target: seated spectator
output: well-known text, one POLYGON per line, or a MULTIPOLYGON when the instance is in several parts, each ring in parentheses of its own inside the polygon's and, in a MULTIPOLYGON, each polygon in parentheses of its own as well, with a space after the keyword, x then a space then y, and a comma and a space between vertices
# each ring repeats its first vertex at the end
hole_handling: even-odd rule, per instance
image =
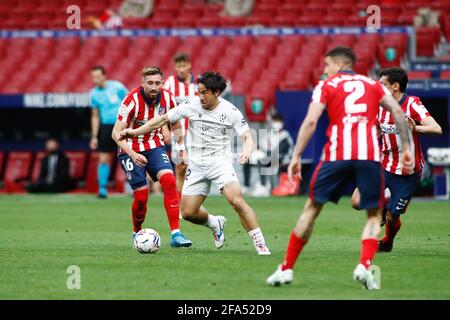
POLYGON ((41 169, 37 183, 29 185, 26 189, 31 193, 56 193, 68 191, 74 187, 74 184, 69 175, 69 160, 61 150, 60 150, 58 141, 52 138, 47 140, 46 145, 46 156, 42 159, 41 169))
POLYGON ((252 11, 254 4, 254 0, 225 0, 224 5, 224 9, 222 13, 222 15, 232 17, 236 17, 249 16, 252 11))
POLYGON ((152 12, 154 5, 154 0, 124 0, 122 4, 119 9, 119 14, 124 18, 134 17, 135 18, 145 18, 150 16, 152 12))
MULTIPOLYGON (((250 188, 250 176, 252 166, 258 167, 260 172, 260 179, 252 189, 251 195, 256 196, 269 196, 271 187, 267 182, 267 175, 263 174, 262 168, 267 168, 272 167, 273 173, 286 173, 290 160, 293 149, 293 141, 288 131, 283 129, 284 125, 283 117, 279 114, 276 113, 272 115, 271 126, 266 135, 260 135, 257 149, 251 153, 249 163, 244 166, 244 190, 250 188), (278 158, 278 163, 273 163, 271 158, 275 156, 278 158)), ((276 184, 277 176, 270 176, 272 181, 272 185, 276 184)))
POLYGON ((112 9, 107 9, 99 18, 95 17, 92 16, 88 17, 88 22, 92 24, 92 26, 96 29, 114 29, 121 28, 123 25, 123 21, 122 17, 119 13, 112 9))

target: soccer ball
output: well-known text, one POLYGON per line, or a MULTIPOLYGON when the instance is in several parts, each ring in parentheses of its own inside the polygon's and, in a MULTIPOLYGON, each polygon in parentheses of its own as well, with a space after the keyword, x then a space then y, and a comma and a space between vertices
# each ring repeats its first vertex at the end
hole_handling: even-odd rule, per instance
POLYGON ((155 230, 148 228, 139 231, 136 235, 134 239, 134 244, 137 251, 141 253, 155 253, 159 250, 161 242, 160 236, 155 230))

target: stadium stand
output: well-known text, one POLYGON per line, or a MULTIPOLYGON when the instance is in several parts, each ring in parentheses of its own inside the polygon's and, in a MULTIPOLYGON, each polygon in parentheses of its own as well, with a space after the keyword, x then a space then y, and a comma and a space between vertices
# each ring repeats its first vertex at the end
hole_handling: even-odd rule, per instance
MULTIPOLYGON (((409 40, 406 33, 390 34, 370 34, 351 35, 225 36, 195 36, 127 37, 123 36, 101 37, 72 37, 0 38, 0 94, 38 93, 47 92, 86 92, 91 88, 90 69, 94 63, 105 66, 111 79, 119 80, 131 89, 138 85, 138 74, 143 65, 159 65, 167 75, 173 72, 172 59, 175 52, 185 51, 193 58, 193 71, 197 74, 210 69, 216 69, 231 80, 234 95, 245 95, 245 110, 251 114, 252 108, 263 108, 266 112, 274 105, 276 91, 310 90, 322 76, 323 64, 321 57, 330 49, 338 45, 345 45, 353 48, 358 58, 355 68, 357 72, 369 75, 374 69, 408 64, 409 40)), ((245 17, 226 17, 221 15, 223 5, 193 0, 155 0, 151 16, 147 18, 124 18, 124 29, 189 28, 235 28, 260 26, 271 27, 364 26, 366 21, 365 10, 369 5, 379 4, 383 12, 382 26, 412 26, 418 9, 424 6, 440 11, 439 26, 425 26, 416 28, 415 52, 418 58, 449 59, 448 55, 440 54, 450 38, 450 2, 446 0, 425 1, 413 0, 405 4, 401 1, 363 0, 343 0, 333 3, 323 0, 256 0, 251 16, 245 17)), ((78 0, 0 0, 0 30, 66 30, 66 6, 76 3, 82 10, 82 17, 99 16, 108 8, 118 9, 122 0, 100 0, 96 1, 78 0)), ((0 179, 4 179, 4 189, 9 192, 23 191, 22 179, 35 180, 41 158, 38 154, 12 152, 8 154, 0 151, 0 179)), ((69 152, 72 178, 78 181, 78 187, 96 191, 96 153, 69 152)), ((450 80, 450 70, 437 73, 413 70, 408 73, 411 80, 437 78, 450 80)), ((116 191, 123 190, 124 178, 119 166, 115 168, 116 191)), ((83 18, 82 29, 93 28, 83 18)), ((264 115, 250 119, 254 121, 265 121, 264 115)))

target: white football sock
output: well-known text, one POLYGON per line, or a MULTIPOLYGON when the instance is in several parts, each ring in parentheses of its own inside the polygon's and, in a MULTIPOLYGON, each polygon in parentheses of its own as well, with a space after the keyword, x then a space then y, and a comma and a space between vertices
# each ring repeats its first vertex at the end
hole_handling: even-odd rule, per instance
POLYGON ((173 235, 180 232, 180 230, 179 229, 175 229, 171 231, 172 236, 173 235))
POLYGON ((204 226, 208 227, 210 229, 214 232, 218 233, 219 231, 219 225, 218 220, 214 215, 208 214, 208 219, 204 224, 204 226))
POLYGON ((249 235, 252 239, 255 246, 265 245, 265 240, 261 230, 259 229, 261 228, 255 228, 257 229, 250 230, 248 233, 249 235))

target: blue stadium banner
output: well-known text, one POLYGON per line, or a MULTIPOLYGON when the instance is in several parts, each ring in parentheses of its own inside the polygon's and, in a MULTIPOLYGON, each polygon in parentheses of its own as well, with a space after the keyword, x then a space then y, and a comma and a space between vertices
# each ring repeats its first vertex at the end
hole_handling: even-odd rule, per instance
POLYGON ((289 35, 304 35, 325 34, 329 35, 338 34, 356 34, 377 33, 381 34, 400 33, 413 33, 414 29, 411 27, 387 27, 379 29, 373 29, 353 27, 328 27, 306 28, 272 28, 250 27, 238 28, 190 29, 137 29, 99 30, 65 30, 55 31, 45 30, 27 31, 19 30, 5 31, 7 30, 0 31, 0 38, 13 38, 64 37, 111 37, 122 36, 126 37, 141 36, 153 37, 166 36, 180 36, 184 37, 191 36, 232 36, 245 35, 249 36, 276 35, 284 36, 289 35))
POLYGON ((0 108, 85 108, 90 106, 90 100, 89 93, 27 93, 29 94, 0 95, 0 108))

